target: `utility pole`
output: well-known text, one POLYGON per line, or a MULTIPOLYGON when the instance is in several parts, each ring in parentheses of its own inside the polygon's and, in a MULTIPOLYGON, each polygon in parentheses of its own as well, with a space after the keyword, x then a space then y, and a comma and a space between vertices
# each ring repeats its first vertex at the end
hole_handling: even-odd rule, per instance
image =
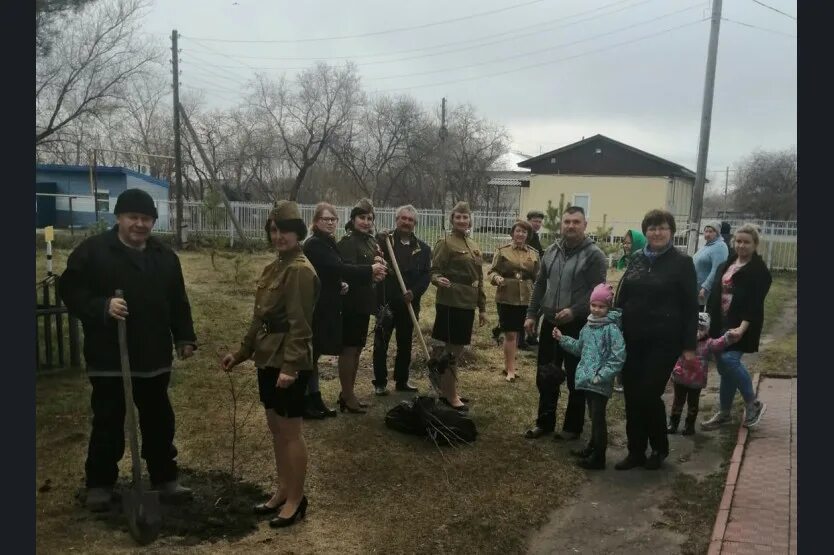
POLYGON ((183 224, 183 195, 182 172, 181 147, 181 131, 180 120, 178 50, 178 31, 174 29, 171 36, 172 44, 173 88, 173 101, 174 111, 173 115, 175 162, 176 212, 176 221, 175 244, 177 248, 182 248, 183 244, 182 236, 183 224))
POLYGON ((229 217, 243 244, 247 246, 248 240, 242 227, 239 221, 235 215, 230 203, 224 191, 216 186, 217 177, 211 164, 202 146, 199 141, 196 133, 183 107, 178 105, 180 111, 187 129, 191 136, 193 143, 197 150, 210 175, 211 180, 209 185, 212 190, 218 193, 227 211, 229 217))
POLYGON ((724 209, 726 212, 727 206, 728 184, 728 182, 730 169, 727 165, 725 177, 724 197, 723 201, 724 205, 724 209))
POLYGON ((439 132, 442 154, 442 180, 441 219, 441 229, 445 232, 445 206, 447 194, 447 161, 446 140, 448 136, 448 130, 446 124, 446 99, 444 96, 442 99, 441 126, 439 132))
POLYGON ((698 155, 695 184, 690 215, 689 237, 687 243, 687 253, 693 255, 697 246, 700 222, 702 216, 705 178, 709 144, 717 57, 718 42, 722 7, 722 0, 713 0, 710 32, 702 109, 698 155))

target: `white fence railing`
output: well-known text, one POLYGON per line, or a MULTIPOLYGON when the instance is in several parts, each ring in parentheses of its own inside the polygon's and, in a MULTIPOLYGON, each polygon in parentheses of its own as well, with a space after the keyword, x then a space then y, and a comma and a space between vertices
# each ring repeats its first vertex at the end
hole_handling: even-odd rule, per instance
MULTIPOLYGON (((743 220, 730 222, 733 230, 745 223, 752 223, 759 228, 761 235, 759 250, 771 269, 797 270, 797 221, 743 220)), ((183 201, 183 224, 187 235, 228 237, 232 245, 236 239, 234 228, 223 204, 209 209, 201 201, 183 201)), ((472 211, 472 237, 486 254, 492 254, 496 249, 510 240, 509 232, 512 225, 518 218, 518 214, 499 212, 472 211)), ((248 239, 265 241, 264 227, 273 205, 267 203, 230 202, 231 206, 248 239)), ((416 234, 432 247, 449 227, 449 212, 436 209, 418 209, 418 220, 416 234)), ((83 223, 85 210, 88 221, 92 216, 92 197, 88 195, 38 195, 56 197, 56 210, 67 210, 64 206, 72 196, 78 221, 83 223)), ((155 227, 156 232, 173 233, 176 227, 176 206, 174 201, 156 200, 156 205, 160 216, 155 227)), ((396 207, 377 207, 375 211, 377 229, 393 229, 396 207)), ((336 206, 339 222, 337 237, 342 237, 351 206, 336 206)), ((674 244, 683 250, 687 245, 686 222, 679 222, 674 244)), ((641 221, 634 222, 613 220, 605 223, 616 229, 641 229, 641 221)), ((304 221, 312 222, 315 205, 299 205, 304 221)), ((620 243, 622 235, 609 236, 605 242, 611 245, 620 243)), ((544 228, 541 233, 542 242, 547 245, 553 238, 544 228)), ((594 229, 588 229, 588 234, 596 239, 594 229)), ((109 207, 115 206, 115 198, 110 198, 109 207)), ((112 214, 101 214, 109 219, 113 218, 112 214)))

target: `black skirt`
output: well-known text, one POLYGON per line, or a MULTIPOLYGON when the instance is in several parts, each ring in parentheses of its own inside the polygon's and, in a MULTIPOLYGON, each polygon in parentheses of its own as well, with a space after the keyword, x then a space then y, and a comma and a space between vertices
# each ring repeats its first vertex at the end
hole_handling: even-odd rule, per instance
POLYGON ((353 347, 364 348, 366 344, 370 319, 370 315, 357 313, 346 309, 342 314, 342 347, 353 347))
POLYGON ((279 372, 276 367, 257 368, 259 396, 262 403, 266 409, 271 409, 280 416, 288 418, 302 417, 304 412, 306 387, 311 375, 311 370, 304 370, 299 372, 296 380, 287 388, 280 388, 276 386, 279 372))
POLYGON ((475 314, 475 309, 464 309, 440 304, 436 304, 436 315, 432 332, 432 337, 437 340, 454 345, 470 345, 475 314))
POLYGON ((497 303, 497 309, 501 331, 506 332, 522 332, 528 306, 522 305, 513 305, 502 303, 497 303))

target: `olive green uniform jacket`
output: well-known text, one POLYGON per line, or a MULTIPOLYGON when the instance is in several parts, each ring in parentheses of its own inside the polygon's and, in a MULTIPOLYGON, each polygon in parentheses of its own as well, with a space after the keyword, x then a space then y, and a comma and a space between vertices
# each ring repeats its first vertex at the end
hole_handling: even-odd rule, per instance
POLYGON ((288 375, 296 376, 298 371, 312 369, 312 318, 320 287, 319 279, 311 263, 303 254, 300 245, 297 249, 281 254, 276 260, 265 267, 257 285, 254 311, 251 323, 238 351, 234 355, 236 364, 251 358, 258 367, 273 367, 288 375))
POLYGON ((493 262, 488 274, 491 283, 495 284, 495 278, 499 276, 505 280, 497 288, 495 299, 497 303, 519 306, 528 306, 531 297, 535 278, 538 273, 540 261, 538 253, 532 246, 524 245, 520 248, 515 248, 511 243, 498 248, 493 258, 493 262))
POLYGON ((453 231, 450 235, 440 239, 434 247, 432 254, 431 281, 437 287, 436 304, 465 309, 473 309, 477 307, 481 312, 486 310, 486 299, 483 286, 483 264, 481 252, 477 244, 472 240, 453 231), (451 287, 446 288, 439 285, 437 279, 445 276, 451 283, 451 287))

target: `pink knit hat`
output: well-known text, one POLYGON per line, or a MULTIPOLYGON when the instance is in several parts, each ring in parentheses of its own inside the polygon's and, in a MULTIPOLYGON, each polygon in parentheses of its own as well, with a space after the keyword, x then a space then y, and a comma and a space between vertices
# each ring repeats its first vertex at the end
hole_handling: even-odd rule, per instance
POLYGON ((611 306, 614 296, 614 288, 609 284, 605 283, 601 283, 594 288, 590 297, 590 302, 599 302, 611 306))

